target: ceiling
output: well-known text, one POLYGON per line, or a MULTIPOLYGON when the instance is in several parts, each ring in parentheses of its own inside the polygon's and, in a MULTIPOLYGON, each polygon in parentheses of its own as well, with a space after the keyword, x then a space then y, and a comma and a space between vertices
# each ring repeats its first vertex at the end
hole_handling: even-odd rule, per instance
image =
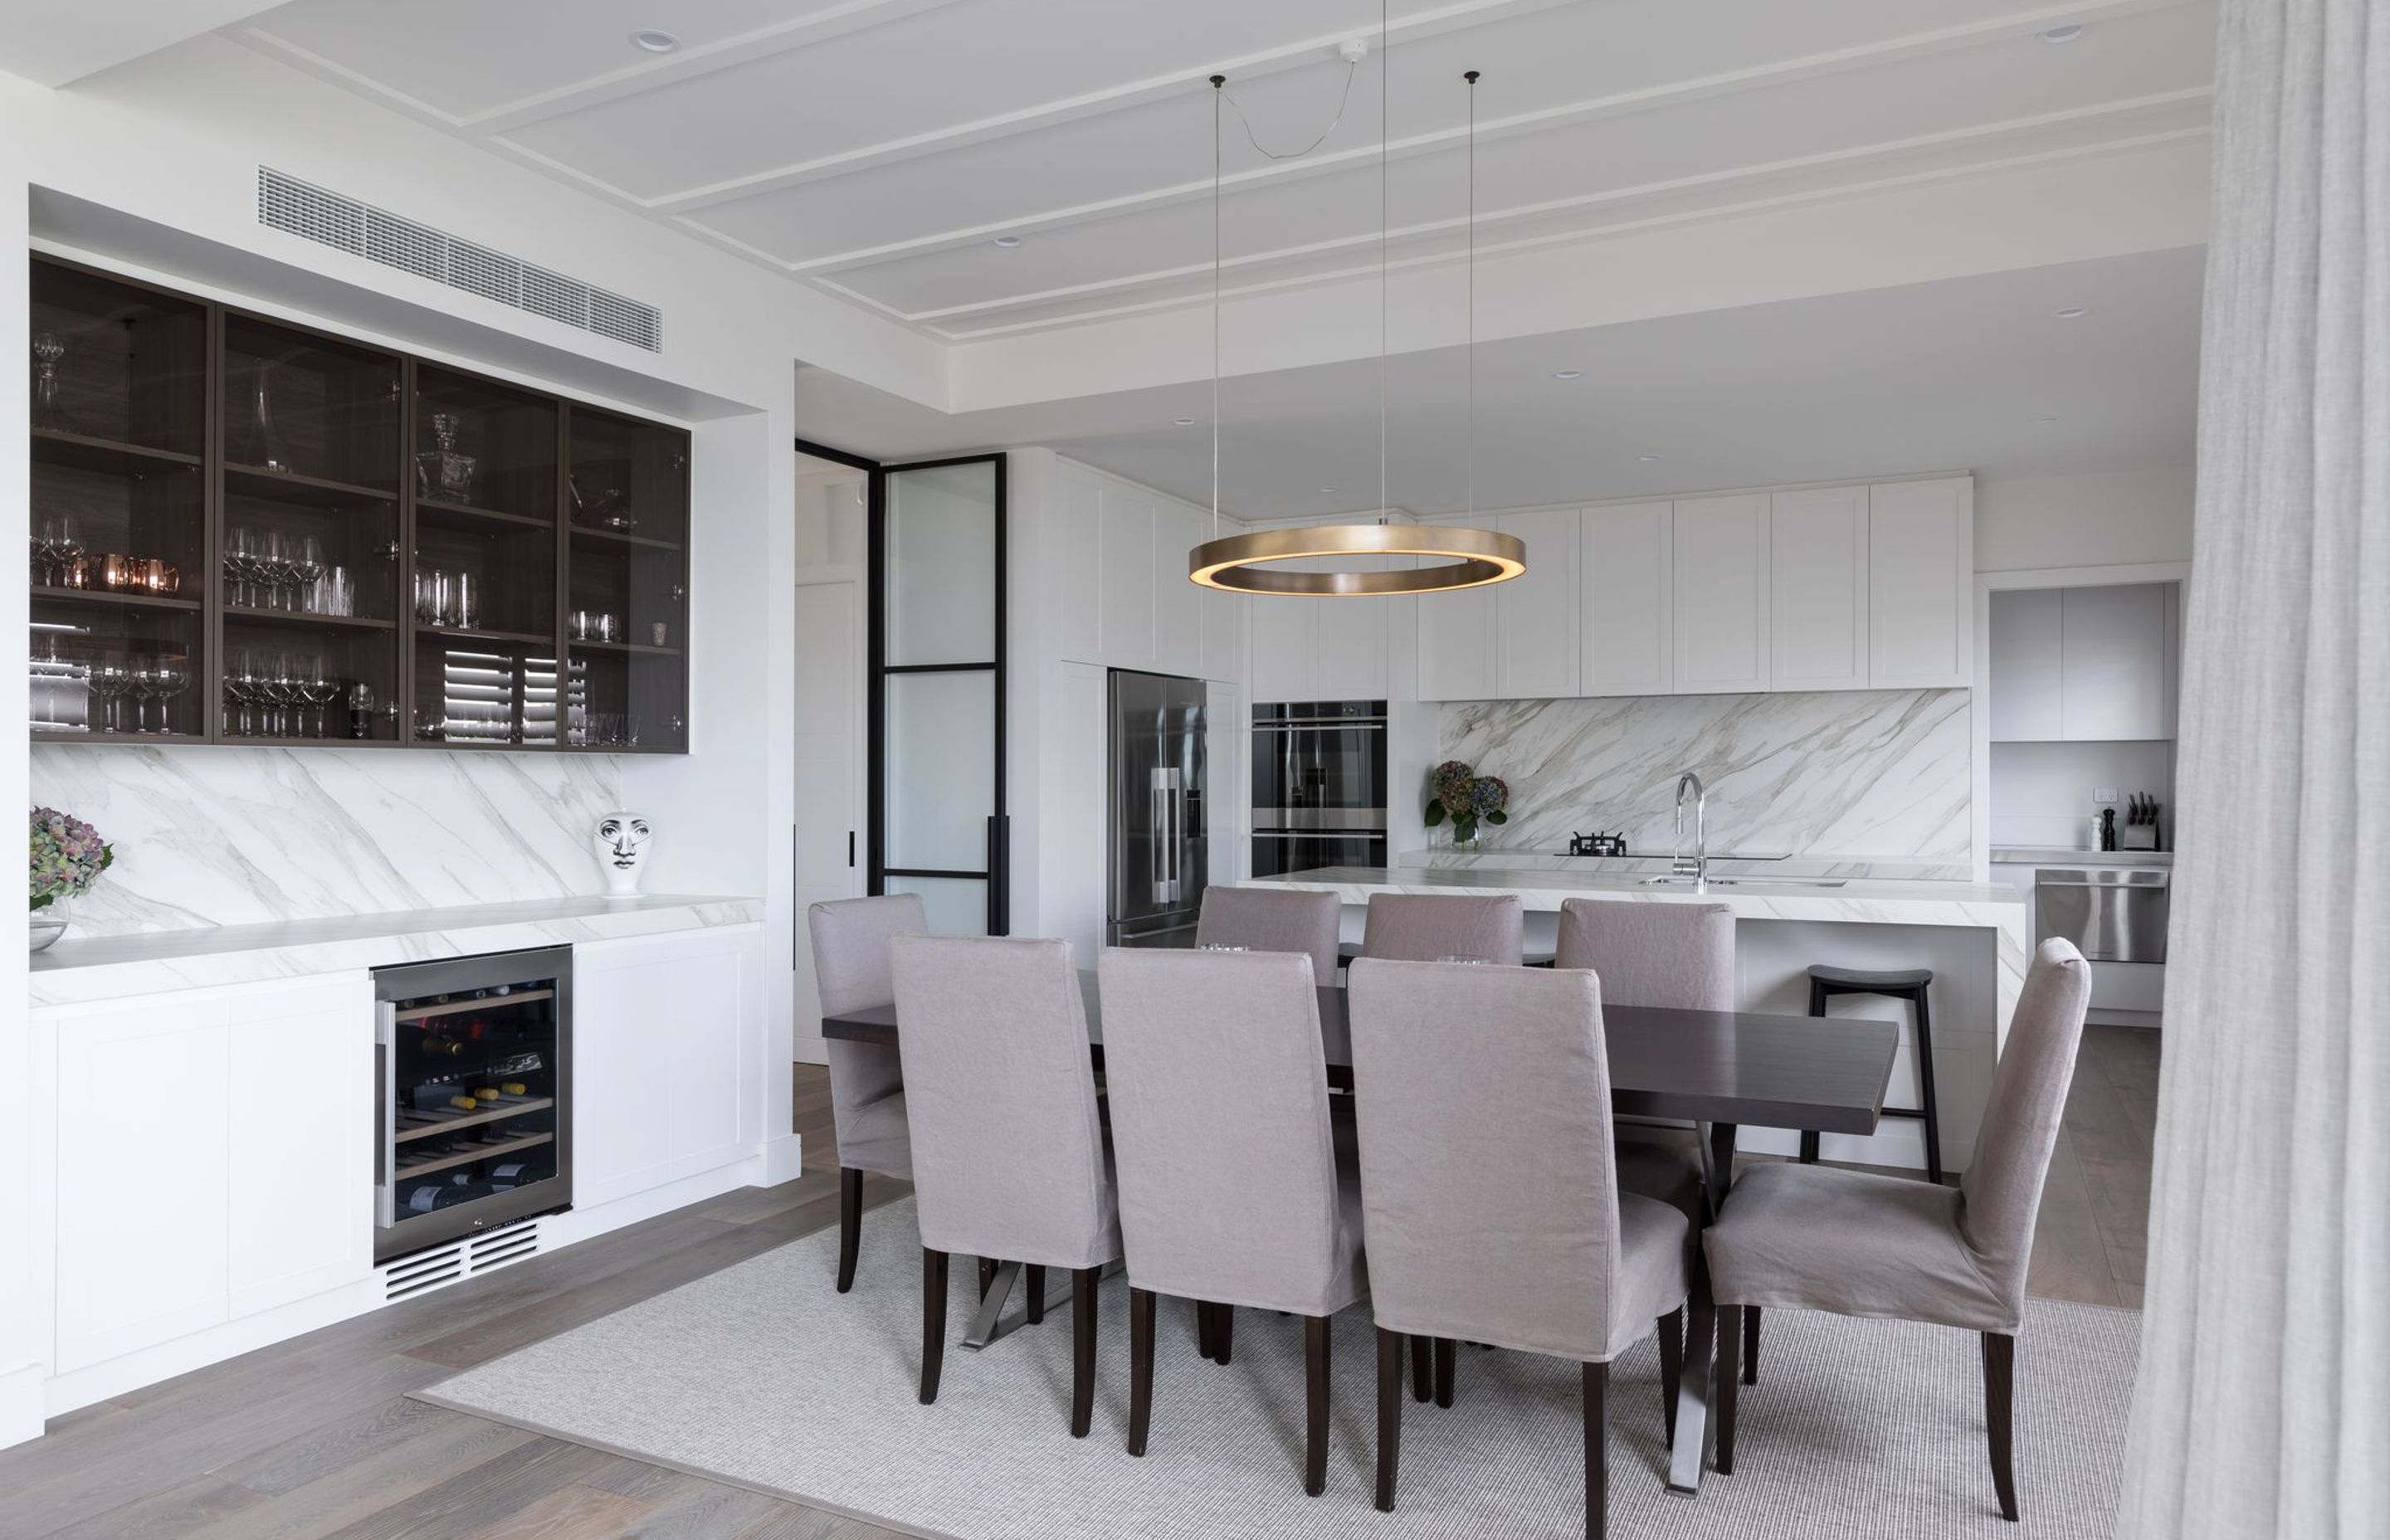
POLYGON ((1605 232, 2088 155, 2205 133, 2212 75, 2213 0, 1399 0, 1383 53, 1369 0, 296 0, 225 29, 253 47, 774 269, 951 342, 999 338, 1210 302, 1215 69, 1235 102, 1221 133, 1221 238, 1231 294, 1330 283, 1379 263, 1382 142, 1387 257, 1397 264, 1449 261, 1464 240, 1469 200, 1466 69, 1477 69, 1476 229, 1481 252, 1593 237, 1605 232), (649 27, 675 36, 675 52, 642 53, 629 36, 649 27), (2070 22, 2086 29, 2062 46, 2037 35, 2070 22), (1368 44, 1357 66, 1338 57, 1346 39, 1368 44))
MULTIPOLYGON (((1523 507, 1717 488, 1959 469, 2004 478, 2186 464, 2191 458, 2204 250, 2191 248, 1668 317, 1487 343, 1477 349, 1473 504, 1481 507, 1523 507)), ((806 436, 877 458, 903 458, 976 447, 1035 443, 1202 505, 1212 497, 1209 382, 953 416, 912 404, 820 369, 799 372, 798 419, 806 436)), ((1233 378, 1221 386, 1221 507, 1244 518, 1312 518, 1380 507, 1379 364, 1369 360, 1233 378)), ((1387 505, 1427 515, 1471 506, 1468 353, 1444 349, 1394 356, 1387 366, 1387 505)))

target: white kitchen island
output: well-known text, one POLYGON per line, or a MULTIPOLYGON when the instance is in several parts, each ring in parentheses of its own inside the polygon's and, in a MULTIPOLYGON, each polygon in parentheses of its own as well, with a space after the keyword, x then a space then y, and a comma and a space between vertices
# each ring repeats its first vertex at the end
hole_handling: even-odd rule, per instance
MULTIPOLYGON (((1803 1015, 1807 1007, 1806 968, 1818 962, 1862 969, 1930 968, 1935 975, 1930 992, 1944 1165, 1954 1172, 1969 1164, 1994 1062, 2002 1048, 2027 963, 2025 905, 2011 886, 1939 880, 1715 878, 1704 892, 1687 883, 1654 883, 1637 874, 1476 867, 1327 867, 1240 885, 1334 892, 1343 904, 1345 939, 1359 940, 1366 904, 1375 893, 1516 895, 1526 914, 1528 950, 1550 950, 1561 902, 1571 898, 1642 903, 1721 903, 1736 914, 1741 1008, 1803 1015)), ((1925 1163, 1921 1123, 1912 1119, 1889 1119, 1870 1137, 1826 1135, 1821 1151, 1827 1159, 1922 1169, 1925 1163)), ((1905 1005, 1876 996, 1844 996, 1829 1002, 1831 1014, 1906 1020, 1905 1005)), ((1917 1105, 1911 1036, 1905 1031, 1887 1100, 1895 1107, 1917 1105)), ((1799 1138, 1795 1131, 1745 1128, 1741 1146, 1758 1153, 1794 1154, 1799 1138)))

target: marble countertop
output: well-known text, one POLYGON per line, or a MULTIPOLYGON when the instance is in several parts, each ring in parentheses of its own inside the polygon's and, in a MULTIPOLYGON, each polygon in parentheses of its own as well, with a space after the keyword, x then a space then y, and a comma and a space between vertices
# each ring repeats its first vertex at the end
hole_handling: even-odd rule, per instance
POLYGON ((1527 910, 1556 911, 1566 898, 1579 895, 1643 902, 1723 902, 1741 918, 1954 926, 2021 931, 2024 901, 2011 884, 1934 880, 1737 879, 1726 885, 1714 877, 1708 892, 1695 892, 1690 884, 1652 885, 1631 874, 1447 867, 1332 867, 1246 881, 1239 885, 1334 892, 1347 904, 1366 904, 1372 893, 1515 893, 1527 910))
POLYGON ((2170 867, 2175 858, 2172 851, 2103 851, 2050 847, 1994 847, 1989 857, 1994 864, 2101 866, 2170 867))
POLYGON ((629 900, 579 897, 219 927, 203 927, 63 940, 30 958, 30 1002, 35 1006, 66 1004, 199 987, 328 973, 471 955, 755 922, 762 918, 764 901, 753 897, 642 894, 629 900))
MULTIPOLYGON (((1892 856, 1794 854, 1739 854, 1730 852, 1713 853, 1709 859, 1712 875, 1755 879, 1842 879, 1966 881, 1971 876, 1971 862, 1892 856)), ((1551 871, 1635 877, 1667 874, 1673 869, 1674 855, 1645 851, 1623 856, 1574 856, 1561 852, 1510 848, 1461 850, 1446 846, 1403 852, 1394 858, 1395 866, 1408 868, 1551 871)))

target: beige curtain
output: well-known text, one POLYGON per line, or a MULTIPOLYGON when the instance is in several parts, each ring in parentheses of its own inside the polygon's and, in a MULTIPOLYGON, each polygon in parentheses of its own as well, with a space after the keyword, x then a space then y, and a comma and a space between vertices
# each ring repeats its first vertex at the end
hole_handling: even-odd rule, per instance
POLYGON ((2133 1540, 2318 1540, 2390 1534, 2390 0, 2224 0, 2219 45, 2215 193, 2204 319, 2195 555, 2189 603, 2178 797, 2180 813, 2142 1358, 2118 1534, 2133 1540))

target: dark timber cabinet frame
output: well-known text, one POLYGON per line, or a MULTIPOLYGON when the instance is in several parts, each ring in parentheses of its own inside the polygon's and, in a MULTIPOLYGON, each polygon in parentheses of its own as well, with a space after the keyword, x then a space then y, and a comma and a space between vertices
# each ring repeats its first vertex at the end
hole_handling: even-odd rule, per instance
POLYGON ((35 393, 31 457, 32 738, 36 742, 430 748, 467 751, 680 753, 688 751, 690 437, 685 430, 45 256, 32 268, 35 393), (171 561, 180 577, 173 590, 101 586, 102 555, 171 561), (293 596, 310 571, 343 569, 354 587, 349 614, 310 612, 293 596), (127 688, 112 713, 92 682, 104 670, 129 669, 149 687, 179 667, 188 684, 167 690, 127 688), (71 518, 82 561, 42 553, 45 520, 71 518), (351 691, 371 691, 364 738, 352 736, 351 691), (285 561, 254 562, 269 538, 285 561))

